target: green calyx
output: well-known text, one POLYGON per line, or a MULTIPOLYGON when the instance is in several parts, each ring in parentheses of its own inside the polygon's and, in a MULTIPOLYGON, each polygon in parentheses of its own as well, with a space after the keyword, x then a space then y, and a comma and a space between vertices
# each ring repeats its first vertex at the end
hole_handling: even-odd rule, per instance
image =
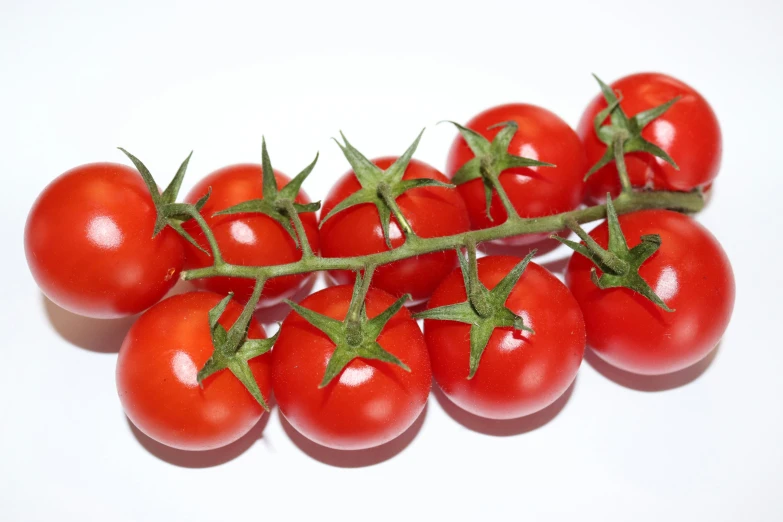
POLYGON ((531 252, 518 264, 490 291, 478 278, 475 244, 469 242, 467 261, 462 254, 460 249, 456 249, 468 298, 465 302, 429 309, 415 314, 416 319, 427 319, 455 321, 470 324, 470 366, 468 379, 472 379, 476 373, 483 353, 495 328, 509 327, 517 330, 535 333, 532 329, 524 324, 524 319, 506 307, 505 302, 536 251, 531 252))
POLYGON ((566 221, 566 225, 582 239, 584 244, 577 243, 554 235, 550 237, 565 244, 576 252, 588 258, 602 271, 602 276, 598 276, 596 266, 591 269, 591 279, 601 289, 623 287, 640 294, 668 312, 673 312, 639 274, 639 267, 658 250, 661 244, 661 237, 657 234, 643 235, 639 244, 633 248, 629 249, 610 195, 608 193, 606 207, 608 231, 608 249, 603 248, 573 220, 566 221))
POLYGON ((387 170, 382 170, 363 155, 340 133, 344 143, 335 140, 351 166, 360 184, 361 188, 336 205, 321 221, 320 226, 338 213, 353 206, 364 204, 373 204, 377 209, 386 245, 392 249, 389 230, 392 213, 406 238, 416 236, 395 200, 405 192, 417 188, 430 186, 449 187, 454 186, 433 179, 423 178, 406 180, 402 179, 421 138, 423 129, 411 146, 387 170))
POLYGON ((276 341, 280 330, 273 337, 266 339, 247 339, 247 332, 255 305, 259 298, 264 285, 264 280, 257 280, 250 300, 245 306, 242 313, 228 331, 218 322, 234 294, 230 294, 222 300, 209 312, 208 317, 214 349, 213 354, 196 376, 200 385, 208 377, 219 371, 227 368, 247 389, 265 411, 269 411, 268 405, 260 390, 247 361, 253 358, 269 352, 276 341))
POLYGON ((597 114, 594 120, 594 128, 599 140, 607 145, 607 150, 600 160, 588 171, 584 178, 585 182, 592 174, 613 161, 617 162, 618 171, 624 191, 631 189, 624 163, 624 155, 633 152, 647 152, 671 164, 676 169, 680 169, 672 158, 661 148, 641 136, 642 131, 647 125, 667 111, 680 97, 676 97, 654 108, 641 112, 629 118, 620 107, 621 98, 617 97, 611 88, 594 75, 600 86, 608 107, 597 114), (611 123, 602 125, 608 116, 611 123))
POLYGON ((482 135, 455 122, 449 122, 457 127, 461 135, 473 153, 475 157, 463 165, 455 174, 453 178, 454 183, 459 185, 478 178, 483 179, 486 205, 486 214, 489 220, 493 220, 490 214, 492 194, 493 190, 497 191, 510 217, 516 215, 516 211, 511 207, 499 182, 499 177, 502 172, 510 168, 527 167, 556 167, 553 164, 513 155, 508 152, 509 145, 518 128, 517 122, 509 121, 496 124, 488 128, 502 127, 491 143, 482 135))
POLYGON ((161 193, 150 172, 140 160, 123 148, 119 148, 133 163, 142 177, 148 189, 156 210, 156 219, 153 231, 152 237, 156 236, 168 225, 187 241, 200 250, 207 252, 182 228, 182 223, 196 216, 207 200, 211 193, 206 194, 194 205, 175 203, 189 163, 193 152, 183 161, 174 177, 165 190, 161 193))
POLYGON ((343 321, 336 320, 287 300, 288 304, 309 323, 325 333, 334 344, 335 348, 329 360, 319 388, 325 388, 353 359, 360 358, 381 361, 397 365, 406 371, 410 371, 409 367, 394 355, 384 349, 376 340, 390 319, 401 309, 410 296, 406 295, 402 297, 381 313, 371 319, 367 317, 365 299, 374 268, 370 266, 363 276, 358 272, 347 316, 343 321))
POLYGON ((261 213, 275 220, 286 230, 300 249, 307 255, 313 254, 299 217, 299 213, 314 212, 320 208, 320 202, 301 204, 295 202, 300 190, 301 186, 313 169, 318 159, 318 153, 312 162, 281 189, 278 188, 271 162, 264 139, 262 137, 262 173, 263 195, 261 199, 248 200, 218 212, 214 215, 228 215, 242 213, 261 213))

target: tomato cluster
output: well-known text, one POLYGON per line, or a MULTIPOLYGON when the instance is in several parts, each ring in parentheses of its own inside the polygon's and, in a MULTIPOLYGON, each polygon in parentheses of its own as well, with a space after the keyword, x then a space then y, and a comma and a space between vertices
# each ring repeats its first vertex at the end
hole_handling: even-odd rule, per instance
POLYGON ((262 165, 234 164, 208 175, 178 204, 175 199, 187 161, 166 191, 160 192, 143 164, 129 154, 139 172, 121 164, 97 163, 74 168, 54 180, 32 205, 25 231, 25 252, 35 281, 50 300, 75 313, 100 319, 140 314, 119 350, 116 379, 121 403, 129 419, 149 437, 182 450, 214 449, 240 438, 258 421, 274 392, 277 406, 294 428, 318 443, 337 449, 360 449, 387 443, 410 427, 426 405, 432 378, 453 403, 473 414, 492 419, 516 418, 542 410, 564 393, 574 380, 587 345, 609 364, 636 374, 662 374, 680 370, 702 359, 718 344, 729 322, 734 302, 734 281, 729 260, 717 240, 688 215, 661 208, 615 214, 615 209, 650 191, 679 194, 709 190, 717 174, 721 152, 720 130, 712 109, 698 92, 676 79, 660 74, 638 74, 619 79, 588 105, 576 131, 551 111, 530 104, 509 104, 488 109, 461 127, 448 155, 445 173, 412 157, 416 143, 404 155, 367 160, 346 141, 340 145, 353 169, 337 180, 319 211, 300 187, 313 165, 292 179, 272 169, 265 147, 262 165), (575 250, 562 281, 528 257, 486 256, 477 260, 472 230, 491 232, 481 237, 526 251, 532 243, 566 226, 581 236, 581 243, 560 239, 575 250), (328 268, 329 286, 298 303, 270 339, 251 312, 293 297, 322 265, 328 268), (491 235, 505 223, 526 224, 561 214, 565 218, 549 232, 491 235), (575 222, 582 205, 605 201, 607 219, 588 234, 575 222), (184 270, 207 270, 210 276, 193 280, 199 290, 163 299, 184 270), (236 268, 281 266, 302 267, 266 281, 236 268), (411 252, 383 264, 339 265, 343 258, 381 259, 405 248, 411 252), (449 248, 426 248, 436 238, 453 237, 449 248), (414 315, 403 303, 422 310, 414 315))

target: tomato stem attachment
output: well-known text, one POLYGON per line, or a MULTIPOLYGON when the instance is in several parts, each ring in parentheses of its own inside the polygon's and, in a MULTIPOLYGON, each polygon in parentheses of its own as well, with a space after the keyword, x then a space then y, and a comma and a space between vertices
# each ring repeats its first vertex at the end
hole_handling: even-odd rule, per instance
POLYGON ((491 291, 478 279, 477 266, 475 258, 475 244, 468 246, 468 261, 464 258, 461 252, 457 251, 468 299, 464 302, 428 309, 414 315, 417 319, 458 321, 470 325, 470 354, 468 379, 472 379, 478 370, 481 357, 495 328, 509 328, 534 334, 533 330, 525 324, 524 319, 506 307, 505 303, 536 251, 532 251, 505 276, 491 291), (482 310, 477 309, 476 302, 481 302, 482 310), (481 295, 480 300, 474 300, 473 295, 481 295))
POLYGON ((302 258, 312 258, 314 255, 303 225, 299 212, 296 208, 294 202, 289 199, 284 198, 277 201, 276 204, 291 220, 294 226, 302 254, 302 258))
POLYGON ((490 292, 480 281, 478 277, 477 261, 476 242, 469 238, 466 242, 466 248, 468 256, 468 264, 467 279, 465 280, 466 290, 470 303, 480 317, 485 318, 491 316, 493 312, 493 308, 490 297, 490 292))
POLYGON ((265 282, 264 278, 258 278, 255 283, 253 292, 250 299, 245 305, 241 314, 227 331, 218 321, 233 297, 231 293, 210 311, 208 315, 214 349, 213 354, 196 375, 200 386, 206 378, 223 369, 228 369, 245 386, 248 391, 265 410, 270 411, 267 403, 261 392, 248 364, 249 360, 270 351, 277 338, 277 334, 270 339, 248 339, 247 334, 253 312, 262 292, 265 282))
MULTIPOLYGON (((667 312, 673 312, 638 273, 642 264, 657 251, 661 244, 661 237, 656 234, 640 236, 640 243, 633 248, 629 248, 619 222, 610 194, 607 194, 607 225, 609 234, 608 245, 606 249, 597 244, 585 231, 573 221, 566 224, 584 241, 584 245, 554 235, 550 237, 566 245, 577 253, 586 257, 596 265, 591 271, 591 279, 598 288, 602 289, 622 287, 627 288, 645 297, 667 312), (599 277, 596 267, 603 272, 599 277)), ((618 199, 628 195, 623 193, 618 199)))
POLYGON ((618 133, 614 141, 614 148, 615 162, 621 186, 622 193, 628 193, 632 191, 632 187, 624 158, 625 156, 624 148, 625 138, 624 133, 618 133))
POLYGON ((599 140, 608 146, 604 155, 592 166, 584 177, 585 181, 596 172, 613 161, 615 162, 623 194, 631 193, 632 188, 624 158, 625 154, 636 152, 646 152, 665 161, 678 170, 679 168, 672 158, 663 149, 641 136, 644 128, 667 111, 680 97, 675 97, 660 105, 630 117, 626 115, 621 106, 622 98, 617 96, 612 88, 595 75, 593 75, 598 83, 607 104, 606 108, 598 113, 594 119, 593 124, 595 132, 599 140), (608 117, 611 122, 603 125, 608 117))
POLYGON ((361 344, 362 338, 361 327, 362 311, 365 304, 365 301, 375 269, 375 265, 370 265, 365 269, 363 275, 361 271, 357 271, 353 292, 345 322, 346 328, 346 339, 349 345, 354 346, 361 344))
MULTIPOLYGON (((586 231, 573 220, 569 219, 565 224, 572 231, 585 243, 585 247, 591 254, 599 259, 602 265, 606 267, 606 270, 618 275, 623 275, 628 272, 629 268, 628 264, 610 251, 602 248, 595 241, 586 231)), ((566 244, 563 239, 555 235, 550 237, 566 244)))
POLYGON ((262 139, 262 197, 258 199, 248 200, 218 212, 214 215, 228 215, 242 213, 261 213, 274 220, 288 233, 295 243, 296 247, 302 250, 302 256, 305 260, 312 257, 312 252, 302 225, 299 213, 317 211, 320 207, 320 203, 295 203, 302 184, 312 171, 320 155, 316 154, 314 160, 282 188, 278 187, 271 161, 267 149, 265 139, 262 139))
POLYGON ((407 239, 416 235, 407 219, 402 212, 393 195, 390 186, 384 182, 380 182, 377 189, 379 195, 388 207, 399 225, 407 239))
POLYGON ((385 310, 373 318, 368 318, 365 301, 374 268, 370 265, 363 276, 358 272, 350 304, 344 320, 340 321, 324 315, 287 300, 290 307, 311 325, 320 330, 335 344, 335 348, 327 364, 320 388, 328 386, 350 362, 357 358, 377 360, 397 365, 406 371, 411 371, 406 364, 378 344, 377 339, 388 321, 400 311, 410 296, 405 294, 385 310))
POLYGON ((403 154, 386 170, 382 170, 354 147, 341 132, 343 143, 335 140, 352 168, 361 188, 340 202, 322 217, 319 227, 323 226, 326 222, 342 211, 357 205, 372 204, 376 207, 387 247, 391 250, 390 225, 392 213, 408 239, 416 239, 414 232, 396 202, 396 198, 410 190, 428 186, 453 187, 453 185, 429 178, 403 179, 406 170, 419 143, 423 130, 403 154))
POLYGON ((225 264, 215 236, 211 229, 200 212, 196 207, 189 207, 186 212, 193 219, 194 219, 201 229, 202 230, 210 248, 214 266, 222 266, 225 264))
POLYGON ((518 129, 518 124, 513 120, 492 125, 489 129, 502 128, 491 142, 482 135, 475 131, 453 122, 468 146, 474 154, 474 158, 465 163, 455 174, 453 178, 454 183, 458 185, 477 179, 482 179, 485 195, 486 214, 490 222, 494 220, 491 214, 492 191, 496 191, 507 214, 507 221, 514 221, 519 218, 518 214, 499 180, 499 176, 503 171, 511 168, 528 167, 552 167, 556 165, 511 154, 508 150, 512 140, 518 129))
MULTIPOLYGON (((507 215, 507 220, 514 220, 519 218, 518 214, 503 186, 499 179, 499 174, 489 171, 492 168, 482 163, 482 175, 486 181, 497 194, 504 208, 507 215)), ((489 205, 487 212, 489 213, 489 205)))

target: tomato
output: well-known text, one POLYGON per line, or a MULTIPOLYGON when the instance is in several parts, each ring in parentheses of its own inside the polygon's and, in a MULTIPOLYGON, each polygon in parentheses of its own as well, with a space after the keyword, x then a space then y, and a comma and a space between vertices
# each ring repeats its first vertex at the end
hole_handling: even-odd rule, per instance
MULTIPOLYGON (((513 120, 519 127, 510 144, 508 150, 510 154, 555 164, 556 167, 532 167, 507 169, 501 173, 499 179, 520 217, 539 217, 568 211, 577 207, 582 200, 584 183, 582 179, 586 171, 585 153, 578 136, 570 126, 555 114, 543 108, 527 104, 507 104, 491 108, 475 116, 464 126, 479 133, 490 141, 500 132, 501 127, 489 128, 494 125, 513 120)), ((459 185, 458 190, 467 206, 473 228, 480 229, 498 225, 506 220, 506 212, 497 194, 493 194, 491 206, 492 222, 487 216, 483 180, 475 179, 459 185)), ((475 156, 461 135, 454 140, 448 155, 446 173, 449 178, 475 156)), ((511 245, 527 245, 546 238, 547 234, 521 236, 495 241, 495 243, 511 245)))
MULTIPOLYGON (((410 373, 395 364, 373 360, 353 359, 325 388, 318 388, 336 344, 294 311, 283 322, 279 338, 272 352, 272 379, 277 403, 285 418, 303 435, 320 444, 337 449, 360 449, 377 446, 395 438, 412 425, 425 406, 431 385, 431 370, 422 333, 407 309, 402 308, 386 325, 377 339, 382 348, 396 356, 411 369, 410 373)), ((337 320, 345 319, 352 294, 352 286, 332 286, 302 300, 300 305, 337 320)), ((370 287, 366 302, 367 316, 376 317, 396 300, 387 293, 370 287)))
MULTIPOLYGON (((470 222, 463 202, 455 190, 441 187, 424 187, 411 190, 398 197, 396 201, 415 233, 424 238, 438 237, 462 233, 470 230, 470 222)), ((361 204, 339 212, 323 223, 320 233, 321 250, 324 257, 345 257, 365 255, 389 250, 385 242, 377 210, 373 204, 361 204)), ((412 295, 411 305, 421 303, 428 298, 440 282, 458 264, 454 250, 423 255, 377 267, 372 282, 373 286, 398 297, 408 293, 412 295)), ((324 201, 320 216, 327 216, 334 207, 350 195, 360 189, 360 184, 352 170, 338 180, 324 201)), ((430 178, 443 182, 449 182, 444 175, 426 163, 412 159, 402 179, 430 178)), ((404 243, 404 236, 393 216, 388 232, 394 248, 404 243)), ((354 274, 349 271, 330 271, 329 276, 338 284, 347 284, 353 282, 354 274)), ((373 160, 374 165, 386 170, 396 161, 397 157, 386 157, 373 160)))
MULTIPOLYGON (((591 280, 590 271, 593 265, 583 256, 574 254, 567 267, 566 282, 579 303, 585 318, 589 346, 603 359, 621 369, 640 374, 664 374, 688 367, 703 358, 715 347, 727 327, 733 308, 735 289, 733 274, 728 258, 717 240, 703 227, 685 215, 665 210, 649 210, 620 216, 619 223, 631 248, 638 244, 642 235, 660 234, 662 242, 658 250, 640 266, 639 274, 674 312, 666 312, 642 296, 626 288, 599 289, 591 280)), ((608 242, 608 228, 604 222, 589 234, 605 249, 608 242)))
MULTIPOLYGON (((223 257, 226 262, 242 265, 265 266, 289 263, 301 260, 301 253, 290 234, 274 219, 259 213, 250 213, 215 216, 213 214, 242 202, 263 197, 261 165, 252 164, 238 164, 219 169, 201 180, 187 195, 186 202, 194 203, 207 193, 211 186, 212 192, 201 212, 214 234, 223 257)), ((300 274, 269 279, 265 285, 259 307, 272 306, 293 295, 305 284, 312 274, 300 274)), ((238 278, 216 277, 192 281, 198 287, 225 295, 232 290, 237 301, 247 302, 253 291, 253 280, 238 278)), ((212 257, 188 244, 186 248, 186 269, 212 266, 212 257)), ((301 213, 301 218, 306 234, 314 252, 318 252, 318 234, 315 213, 301 213)), ((185 222, 184 228, 209 252, 207 240, 195 221, 185 222)), ((275 170, 275 178, 280 189, 289 182, 289 178, 275 170)), ((309 203, 307 195, 301 190, 296 203, 309 203)))
MULTIPOLYGON (((634 152, 626 155, 625 160, 630 180, 633 186, 661 190, 688 191, 698 187, 706 188, 718 174, 721 159, 722 143, 721 133, 716 116, 704 97, 691 87, 672 77, 655 73, 639 73, 622 78, 610 85, 621 99, 620 106, 628 117, 660 105, 679 95, 680 99, 663 114, 646 126, 642 132, 642 137, 661 147, 679 165, 679 171, 662 159, 645 152, 634 152)), ((594 129, 593 122, 597 114, 608 106, 600 93, 589 104, 582 116, 577 131, 585 146, 589 166, 594 165, 606 152, 606 145, 599 140, 594 129)), ((586 195, 590 201, 603 201, 608 191, 614 196, 619 195, 620 185, 615 163, 612 162, 599 170, 588 179, 586 195)))
MULTIPOLYGON (((205 378, 200 387, 197 381, 197 373, 212 355, 213 350, 208 313, 224 296, 207 292, 191 292, 166 299, 145 312, 131 328, 120 349, 116 370, 117 388, 122 405, 129 419, 145 434, 159 442, 175 448, 189 450, 208 450, 224 446, 238 439, 252 428, 262 416, 263 410, 239 380, 226 369, 205 378)), ((267 353, 250 360, 248 364, 264 397, 269 398, 271 389, 270 380, 271 355, 267 353)), ((243 310, 236 302, 231 301, 218 322, 228 330, 243 310)), ((265 339, 265 332, 255 320, 250 320, 248 339, 265 339)))
POLYGON ((159 301, 176 283, 184 262, 182 242, 175 230, 166 227, 153 239, 156 211, 152 199, 140 174, 128 166, 110 163, 95 163, 77 167, 59 176, 46 187, 35 202, 28 216, 25 229, 25 249, 28 265, 36 282, 46 296, 60 306, 74 313, 95 318, 115 318, 137 314, 159 301))
MULTIPOLYGON (((425 338, 430 356, 434 378, 447 397, 460 407, 476 415, 496 419, 516 418, 537 412, 552 403, 566 391, 576 376, 585 348, 585 326, 579 306, 564 284, 542 267, 530 262, 506 301, 506 307, 522 318, 535 333, 507 328, 495 328, 483 353, 476 374, 469 380, 470 340, 471 325, 458 322, 428 319, 424 321, 425 338)), ((510 256, 488 256, 478 260, 478 279, 488 288, 492 290, 521 260, 510 256)), ((426 307, 434 308, 466 301, 466 292, 461 271, 457 269, 446 278, 434 293, 426 307)))

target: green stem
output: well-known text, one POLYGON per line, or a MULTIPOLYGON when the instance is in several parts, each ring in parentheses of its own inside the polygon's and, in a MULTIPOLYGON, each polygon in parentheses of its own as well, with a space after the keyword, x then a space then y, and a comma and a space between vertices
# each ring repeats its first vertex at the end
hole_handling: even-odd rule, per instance
POLYGON ((566 226, 578 236, 584 242, 589 251, 595 254, 605 266, 614 274, 619 275, 623 275, 627 273, 629 269, 628 264, 613 253, 603 248, 583 229, 573 220, 566 220, 566 226))
POLYGON ((250 298, 244 307, 242 312, 235 322, 235 325, 240 325, 240 328, 232 327, 229 331, 226 345, 231 346, 235 351, 238 350, 246 334, 247 328, 253 313, 260 299, 265 282, 265 278, 259 277, 256 281, 250 298))
POLYGON ((302 223, 301 218, 292 201, 288 199, 282 199, 279 203, 282 208, 293 222, 295 230, 297 234, 302 254, 302 258, 313 258, 313 252, 302 223))
POLYGON ((624 145, 626 138, 622 133, 619 132, 614 142, 614 149, 616 168, 617 169, 623 193, 632 193, 632 187, 626 167, 624 145))
MULTIPOLYGON (((215 266, 183 271, 181 277, 186 280, 219 276, 226 276, 256 279, 276 277, 325 270, 364 270, 368 265, 378 266, 428 253, 454 249, 471 241, 476 243, 519 235, 553 233, 567 228, 566 222, 570 219, 578 223, 584 223, 606 218, 605 204, 544 217, 508 220, 499 226, 448 236, 436 237, 409 241, 394 249, 370 255, 342 258, 325 258, 315 256, 292 263, 267 266, 242 266, 225 263, 215 266)), ((646 209, 672 209, 687 212, 698 212, 705 205, 702 195, 696 192, 679 192, 658 191, 623 193, 613 202, 617 213, 624 214, 646 209)))
POLYGON ((500 181, 499 176, 489 175, 488 171, 489 167, 482 165, 481 169, 482 169, 483 178, 488 180, 497 194, 507 214, 507 220, 511 221, 520 219, 517 212, 500 181))
POLYGON ((365 298, 369 289, 371 280, 376 266, 370 264, 364 271, 364 275, 357 274, 357 283, 359 286, 355 295, 350 304, 350 306, 346 317, 348 321, 358 321, 361 319, 360 315, 361 308, 364 303, 365 298))
POLYGON ((482 317, 487 317, 492 314, 493 308, 489 300, 489 292, 480 282, 478 277, 476 243, 472 238, 468 238, 466 245, 468 256, 468 278, 469 288, 466 289, 470 303, 476 312, 482 317))
POLYGON ((365 268, 363 276, 360 272, 357 272, 354 290, 345 321, 346 329, 346 339, 349 345, 354 346, 360 345, 362 340, 362 308, 365 304, 365 300, 375 269, 375 265, 370 265, 365 268))
POLYGON ((188 205, 187 213, 196 221, 206 237, 212 253, 214 267, 225 266, 225 263, 216 240, 212 231, 199 211, 194 207, 188 205))
POLYGON ((408 238, 416 235, 407 219, 403 214, 391 192, 390 188, 385 182, 378 185, 378 193, 382 198, 394 216, 396 220, 406 237, 408 238))

